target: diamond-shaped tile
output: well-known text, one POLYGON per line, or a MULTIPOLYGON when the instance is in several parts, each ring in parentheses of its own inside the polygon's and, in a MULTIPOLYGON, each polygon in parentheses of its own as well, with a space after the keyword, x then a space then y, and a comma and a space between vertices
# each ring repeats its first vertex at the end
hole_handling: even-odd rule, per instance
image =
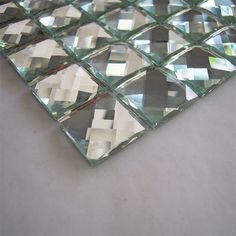
POLYGON ((191 87, 195 91, 200 95, 204 95, 205 94, 212 89, 217 85, 221 83, 226 79, 230 77, 236 71, 236 67, 223 57, 217 56, 207 51, 200 49, 202 48, 195 47, 167 64, 165 67, 174 72, 177 78, 185 83, 191 87))
POLYGON ((16 0, 20 6, 21 5, 24 8, 27 13, 34 13, 47 9, 55 7, 58 7, 63 5, 69 3, 73 2, 73 0, 16 0))
POLYGON ((75 6, 80 8, 84 11, 85 11, 92 16, 96 17, 112 9, 117 8, 121 6, 121 0, 81 0, 79 1, 75 1, 74 4, 75 6))
POLYGON ((215 15, 219 17, 221 16, 225 17, 226 16, 236 16, 236 2, 233 0, 208 0, 199 5, 200 7, 209 11, 215 15))
POLYGON ((15 21, 22 19, 24 17, 23 13, 19 7, 14 3, 12 2, 11 2, 4 4, 0 5, 0 27, 2 23, 3 24, 4 24, 8 22, 15 21))
POLYGON ((101 26, 96 23, 89 23, 91 24, 84 25, 80 27, 75 27, 63 33, 58 39, 59 40, 63 43, 64 47, 72 53, 79 59, 80 59, 85 56, 87 56, 93 51, 95 51, 105 46, 111 42, 117 40, 104 30, 101 26))
POLYGON ((183 33, 187 35, 193 40, 198 40, 202 37, 209 33, 213 32, 214 30, 222 25, 219 21, 209 15, 208 13, 195 10, 190 10, 179 13, 168 20, 168 23, 172 25, 183 33))
POLYGON ((18 46, 21 46, 25 44, 43 37, 42 31, 40 29, 31 19, 27 19, 14 23, 8 25, 3 28, 0 28, 0 52, 1 50, 2 49, 7 49, 18 46))
POLYGON ((222 53, 229 57, 236 62, 236 27, 230 27, 225 29, 219 33, 215 35, 206 41, 206 44, 212 47, 213 47, 222 53))
POLYGON ((134 46, 136 48, 146 55, 151 57, 153 59, 158 62, 160 62, 168 56, 169 56, 173 53, 178 51, 182 49, 189 44, 189 42, 183 38, 182 34, 180 34, 177 32, 169 29, 163 26, 157 25, 155 25, 131 37, 130 41, 134 46))
POLYGON ((169 15, 181 10, 189 5, 180 0, 174 0, 176 1, 170 0, 143 0, 139 2, 136 5, 144 9, 152 15, 152 16, 157 17, 162 17, 166 18, 169 15))
POLYGON ((128 75, 150 65, 150 63, 145 57, 138 54, 126 44, 115 44, 105 48, 97 54, 93 55, 87 59, 87 63, 88 63, 92 72, 97 77, 109 85, 113 85, 114 84, 128 75))
POLYGON ((92 164, 96 164, 100 162, 110 154, 110 153, 119 148, 123 148, 133 141, 140 137, 145 132, 145 128, 134 118, 130 114, 126 108, 115 99, 109 95, 103 97, 88 105, 82 109, 72 113, 70 117, 62 122, 62 128, 75 145, 89 162, 92 164))
POLYGON ((71 25, 76 23, 80 20, 82 13, 72 5, 70 3, 69 5, 63 6, 59 8, 57 8, 52 11, 50 11, 41 15, 40 15, 39 19, 38 19, 40 23, 50 31, 52 31, 52 32, 71 25))
POLYGON ((115 35, 119 37, 123 37, 127 35, 132 33, 133 30, 136 30, 143 27, 144 26, 154 22, 156 21, 150 16, 140 11, 134 7, 130 6, 123 9, 119 8, 107 13, 99 18, 99 21, 103 23, 105 27, 109 30, 115 35))
POLYGON ((156 127, 160 122, 173 115, 180 111, 187 106, 190 105, 197 96, 188 86, 183 86, 168 76, 164 74, 156 68, 154 69, 147 70, 132 78, 127 82, 118 87, 116 91, 121 97, 124 102, 140 116, 149 123, 150 127, 156 127))
POLYGON ((94 98, 97 95, 99 86, 84 69, 76 64, 72 64, 64 69, 60 70, 53 74, 48 75, 39 77, 36 82, 32 86, 33 91, 37 98, 45 107, 49 111, 53 117, 57 119, 66 114, 70 113, 72 109, 74 109, 80 106, 94 98))
POLYGON ((18 72, 22 77, 25 81, 30 82, 39 75, 58 68, 68 63, 69 57, 63 49, 58 45, 56 41, 51 39, 48 39, 41 42, 31 45, 30 45, 23 49, 19 51, 13 53, 8 56, 10 60, 15 67, 18 72))

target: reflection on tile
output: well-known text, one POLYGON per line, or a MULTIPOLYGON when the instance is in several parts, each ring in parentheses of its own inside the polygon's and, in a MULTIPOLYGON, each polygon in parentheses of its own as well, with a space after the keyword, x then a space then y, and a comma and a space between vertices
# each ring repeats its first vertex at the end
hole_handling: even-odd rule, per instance
POLYGON ((183 8, 188 6, 187 4, 180 0, 143 0, 139 2, 136 5, 144 9, 151 14, 156 17, 158 17, 162 16, 167 17, 168 15, 178 11, 182 10, 183 8))
POLYGON ((23 13, 20 9, 20 8, 16 6, 17 5, 12 2, 11 2, 4 4, 0 5, 0 25, 8 22, 9 21, 16 21, 23 18, 24 17, 23 13))
POLYGON ((143 72, 129 80, 127 83, 121 85, 117 90, 124 102, 140 116, 149 123, 152 127, 156 127, 160 122, 173 115, 180 111, 187 106, 190 105, 197 96, 188 86, 183 86, 178 83, 174 80, 168 76, 164 74, 157 69, 152 69, 143 72))
POLYGON ((232 75, 232 74, 236 69, 236 67, 224 58, 214 55, 200 48, 194 48, 173 61, 166 65, 166 69, 167 68, 174 72, 179 80, 184 81, 194 90, 201 95, 203 95, 216 86, 232 75))
POLYGON ((43 36, 42 32, 38 26, 30 19, 26 19, 21 21, 14 23, 8 25, 3 28, 0 28, 0 50, 2 49, 6 49, 11 48, 17 46, 21 46, 43 36))
POLYGON ((121 5, 121 1, 119 0, 81 0, 79 1, 75 1, 74 4, 85 11, 93 16, 97 16, 100 15, 108 10, 110 10, 118 7, 121 5))
POLYGON ((229 16, 235 16, 236 14, 236 2, 233 0, 208 0, 199 5, 200 7, 209 11, 215 15, 218 16, 224 16, 222 17, 229 16))
POLYGON ((39 12, 39 11, 51 8, 56 7, 63 5, 67 3, 70 3, 74 1, 72 0, 16 0, 19 4, 20 5, 26 10, 24 11, 31 12, 39 12))
POLYGON ((59 38, 59 39, 68 50, 74 54, 75 54, 78 59, 88 55, 89 52, 93 51, 105 46, 106 45, 113 40, 114 40, 111 35, 106 32, 102 27, 95 23, 91 23, 80 27, 76 27, 62 34, 59 38))
POLYGON ((81 67, 75 64, 73 64, 68 67, 53 74, 47 76, 43 76, 38 78, 36 84, 32 85, 35 94, 38 99, 55 118, 59 118, 64 115, 70 113, 71 110, 78 107, 94 98, 97 94, 98 90, 98 84, 92 80, 90 75, 81 67))
POLYGON ((134 30, 151 23, 155 20, 150 16, 138 10, 134 7, 130 6, 123 9, 116 9, 100 17, 99 20, 103 23, 105 27, 118 36, 123 36, 129 33, 134 30))
POLYGON ((116 100, 109 95, 108 95, 99 99, 82 109, 75 112, 67 119, 62 122, 62 127, 63 129, 75 145, 91 164, 95 164, 100 162, 110 154, 115 148, 123 148, 143 134, 145 129, 138 121, 131 116, 127 109, 116 100))
POLYGON ((156 25, 146 29, 143 31, 131 37, 131 42, 135 47, 136 48, 140 50, 147 55, 151 56, 154 60, 158 61, 162 61, 165 57, 173 53, 189 44, 189 42, 184 39, 183 36, 176 32, 172 30, 170 30, 162 26, 156 25))
POLYGON ((104 81, 109 85, 112 85, 117 82, 121 79, 128 75, 141 69, 151 64, 146 58, 139 55, 126 44, 115 44, 106 48, 102 51, 90 57, 87 61, 90 66, 93 73, 100 79, 104 81))
POLYGON ((39 17, 39 22, 45 27, 49 30, 54 30, 59 29, 63 27, 68 26, 74 23, 78 22, 81 16, 81 12, 72 5, 71 4, 69 5, 63 6, 59 8, 54 9, 52 12, 48 12, 43 14, 39 17))
POLYGON ((178 29, 185 34, 188 34, 193 40, 197 40, 206 34, 211 32, 215 30, 216 28, 221 26, 221 23, 217 20, 212 17, 208 14, 204 12, 194 10, 191 10, 184 12, 175 16, 168 21, 168 23, 172 25, 178 29))
POLYGON ((214 36, 206 41, 206 44, 213 47, 231 58, 236 61, 236 27, 229 27, 220 33, 214 36))
POLYGON ((9 55, 10 60, 16 68, 18 72, 23 78, 25 81, 30 82, 40 74, 48 72, 49 70, 53 70, 62 66, 68 62, 69 57, 61 47, 52 39, 48 39, 41 42, 31 45, 30 45, 23 49, 9 55))

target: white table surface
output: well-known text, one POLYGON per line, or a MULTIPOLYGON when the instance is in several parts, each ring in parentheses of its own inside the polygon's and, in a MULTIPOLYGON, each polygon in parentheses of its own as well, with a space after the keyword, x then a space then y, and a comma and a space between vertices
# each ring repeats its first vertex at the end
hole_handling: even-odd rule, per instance
POLYGON ((57 125, 49 116, 30 93, 14 71, 3 58, 0 58, 0 236, 7 236, 189 236, 236 236, 236 78, 232 79, 158 129, 147 134, 142 138, 97 167, 90 167, 87 163, 59 129, 57 125))

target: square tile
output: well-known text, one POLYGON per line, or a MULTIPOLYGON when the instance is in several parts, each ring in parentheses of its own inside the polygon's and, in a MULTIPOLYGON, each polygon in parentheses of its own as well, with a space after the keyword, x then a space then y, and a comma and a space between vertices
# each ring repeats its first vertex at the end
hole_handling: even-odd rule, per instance
POLYGON ((163 73, 157 68, 153 68, 144 71, 119 86, 116 91, 124 102, 139 116, 141 116, 151 127, 155 127, 168 118, 174 115, 178 112, 192 104, 198 96, 196 94, 193 90, 186 85, 184 86, 177 81, 172 77, 163 73))
POLYGON ((67 67, 52 74, 47 75, 38 77, 35 82, 31 86, 33 91, 36 97, 43 105, 55 119, 60 119, 62 116, 70 114, 73 109, 80 107, 87 102, 94 98, 99 92, 99 86, 94 80, 83 68, 76 64, 72 64, 67 67))
POLYGON ((98 164, 110 155, 113 151, 123 148, 144 134, 145 129, 129 112, 121 103, 109 95, 105 95, 92 102, 83 108, 76 111, 69 116, 61 124, 64 131, 82 154, 91 164, 98 164))
POLYGON ((48 72, 64 66, 64 65, 69 63, 71 59, 68 55, 58 44, 55 40, 49 39, 45 40, 28 46, 18 51, 11 53, 8 57, 12 64, 13 64, 17 71, 26 82, 30 82, 38 76, 48 72))
POLYGON ((236 70, 236 66, 235 66, 226 59, 211 53, 198 47, 196 47, 182 54, 176 59, 174 59, 168 63, 165 67, 173 72, 180 81, 182 81, 194 90, 200 96, 204 95, 215 87, 234 74, 236 70))
POLYGON ((102 81, 109 86, 111 86, 120 81, 125 79, 125 77, 139 70, 143 69, 152 63, 144 56, 140 55, 132 49, 126 44, 114 44, 107 47, 95 54, 86 59, 92 73, 102 81))

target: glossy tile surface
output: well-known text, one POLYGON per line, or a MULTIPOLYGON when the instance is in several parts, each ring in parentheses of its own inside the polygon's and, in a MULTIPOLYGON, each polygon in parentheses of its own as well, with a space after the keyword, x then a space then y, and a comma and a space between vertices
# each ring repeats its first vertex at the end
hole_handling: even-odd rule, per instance
POLYGON ((236 9, 234 0, 79 0, 0 0, 0 51, 18 72, 32 93, 41 104, 59 124, 67 136, 86 159, 92 164, 98 164, 115 151, 122 149, 145 133, 158 126, 185 109, 228 79, 236 74, 236 9))

